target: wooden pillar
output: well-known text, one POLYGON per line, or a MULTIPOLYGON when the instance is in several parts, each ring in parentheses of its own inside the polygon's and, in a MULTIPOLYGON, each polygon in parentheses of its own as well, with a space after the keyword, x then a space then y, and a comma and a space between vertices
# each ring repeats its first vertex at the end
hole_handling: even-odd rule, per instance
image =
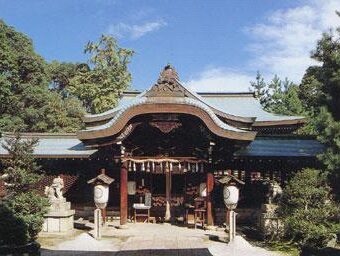
POLYGON ((128 200, 127 187, 128 177, 128 173, 126 165, 126 162, 123 162, 121 166, 120 181, 120 225, 124 225, 127 223, 128 207, 128 200))
POLYGON ((211 194, 213 190, 214 182, 214 178, 213 174, 208 172, 207 174, 206 181, 207 194, 206 198, 207 208, 207 225, 211 226, 215 223, 213 222, 212 205, 211 194))
POLYGON ((106 207, 101 210, 102 219, 102 223, 105 224, 106 222, 106 207))
POLYGON ((166 163, 165 171, 166 181, 166 206, 165 217, 165 221, 169 221, 171 218, 171 183, 171 174, 168 163, 166 163))

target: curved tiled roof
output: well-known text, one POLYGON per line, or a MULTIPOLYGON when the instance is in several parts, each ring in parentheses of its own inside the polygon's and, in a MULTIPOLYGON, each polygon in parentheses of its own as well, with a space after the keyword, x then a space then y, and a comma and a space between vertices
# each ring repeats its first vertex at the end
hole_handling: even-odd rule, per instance
MULTIPOLYGON (((264 111, 259 101, 255 98, 253 93, 198 93, 188 90, 194 97, 205 105, 211 108, 217 116, 228 117, 232 116, 236 118, 240 117, 244 119, 240 121, 252 123, 255 125, 268 123, 273 125, 283 123, 291 124, 304 122, 304 117, 300 116, 290 116, 278 115, 264 111)), ((84 118, 84 122, 96 122, 110 119, 120 110, 133 102, 138 101, 142 98, 147 90, 143 92, 125 92, 122 96, 117 107, 113 109, 97 115, 86 115, 84 118)))
MULTIPOLYGON (((183 113, 194 114, 194 111, 185 110, 184 106, 195 108, 205 113, 211 119, 212 123, 227 134, 227 137, 234 139, 240 139, 251 140, 255 138, 255 132, 245 131, 229 125, 221 121, 209 107, 198 100, 186 97, 179 98, 159 97, 139 97, 120 108, 109 121, 104 124, 87 128, 87 129, 79 132, 77 136, 81 139, 88 139, 96 137, 106 137, 108 134, 115 135, 108 131, 117 123, 122 122, 121 129, 115 131, 117 134, 132 117, 136 115, 131 113, 135 107, 141 107, 157 105, 163 106, 160 108, 153 108, 151 112, 145 108, 145 111, 138 112, 138 114, 149 113, 163 113, 167 111, 171 112, 172 110, 166 107, 170 105, 175 106, 181 105, 183 109, 177 109, 176 113, 183 113)), ((202 119, 204 119, 203 114, 195 114, 202 119)), ((221 136, 222 132, 215 132, 216 134, 221 136)), ((207 123, 207 121, 203 120, 203 121, 207 123)))
POLYGON ((107 131, 115 132, 111 136, 121 131, 118 128, 122 129, 121 122, 125 125, 138 111, 138 115, 146 113, 166 113, 164 109, 165 104, 167 104, 167 108, 170 112, 170 106, 180 106, 175 113, 184 113, 191 114, 187 109, 194 108, 200 110, 195 114, 203 121, 210 124, 211 128, 220 135, 224 133, 225 137, 234 138, 249 140, 254 138, 254 132, 243 130, 245 128, 249 129, 252 126, 269 126, 296 125, 304 122, 304 118, 295 116, 281 116, 272 114, 263 110, 259 102, 252 93, 195 93, 181 84, 178 78, 178 75, 174 68, 169 65, 165 67, 156 83, 149 89, 140 93, 136 92, 124 93, 119 102, 119 105, 115 108, 100 114, 84 116, 84 122, 88 125, 87 129, 79 132, 78 137, 82 139, 100 138, 111 135, 107 131), (144 106, 150 108, 150 105, 157 105, 160 109, 155 108, 147 110, 136 110, 137 106, 141 108, 144 106), (238 134, 237 136, 231 135, 231 133, 238 134), (202 119, 209 118, 206 120, 202 119))
POLYGON ((201 109, 208 113, 209 115, 217 125, 223 129, 241 132, 246 132, 244 131, 236 128, 229 125, 228 125, 220 120, 210 108, 201 102, 194 99, 188 98, 177 98, 169 100, 165 98, 159 99, 152 99, 145 97, 139 97, 139 98, 122 107, 118 110, 114 113, 116 113, 112 119, 108 122, 106 124, 89 128, 88 130, 99 130, 107 128, 115 123, 120 117, 120 116, 130 108, 138 105, 159 103, 161 104, 165 103, 178 104, 188 105, 196 107, 201 109))

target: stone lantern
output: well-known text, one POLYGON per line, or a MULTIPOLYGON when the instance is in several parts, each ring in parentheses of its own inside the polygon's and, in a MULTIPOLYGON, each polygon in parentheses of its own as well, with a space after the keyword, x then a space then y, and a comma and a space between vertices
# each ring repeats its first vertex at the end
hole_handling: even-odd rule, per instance
POLYGON ((105 223, 106 213, 106 207, 108 202, 109 196, 109 185, 115 180, 105 174, 105 169, 101 169, 101 174, 90 180, 86 183, 93 185, 94 187, 94 202, 97 208, 97 209, 101 209, 103 222, 105 223))
POLYGON ((238 186, 240 185, 244 185, 245 183, 234 176, 232 175, 227 175, 218 180, 220 183, 224 185, 223 190, 223 196, 224 202, 229 212, 227 220, 227 224, 229 221, 229 242, 233 241, 235 237, 236 233, 236 214, 234 210, 237 206, 239 198, 239 190, 238 186))

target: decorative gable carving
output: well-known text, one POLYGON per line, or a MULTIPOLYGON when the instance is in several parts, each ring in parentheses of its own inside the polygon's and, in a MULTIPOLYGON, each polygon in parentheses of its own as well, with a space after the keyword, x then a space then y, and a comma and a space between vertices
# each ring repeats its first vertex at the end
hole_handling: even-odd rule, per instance
POLYGON ((154 121, 149 123, 150 125, 160 130, 161 132, 166 134, 169 133, 174 130, 182 126, 183 125, 179 122, 173 121, 154 121))
POLYGON ((145 96, 150 97, 166 97, 170 96, 177 97, 184 97, 188 94, 185 88, 179 83, 179 79, 178 75, 176 71, 171 65, 167 65, 160 74, 156 84, 152 86, 150 90, 146 92, 145 96))

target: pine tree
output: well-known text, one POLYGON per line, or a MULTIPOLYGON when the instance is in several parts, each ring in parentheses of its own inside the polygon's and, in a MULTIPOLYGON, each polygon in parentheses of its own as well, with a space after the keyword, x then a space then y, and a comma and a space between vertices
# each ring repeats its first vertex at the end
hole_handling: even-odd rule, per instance
POLYGON ((334 32, 325 33, 322 38, 317 44, 317 47, 311 57, 320 62, 321 66, 313 66, 308 68, 301 85, 300 98, 304 101, 309 112, 312 120, 314 120, 314 133, 318 134, 318 139, 324 144, 326 148, 323 154, 318 157, 323 162, 325 172, 329 175, 329 179, 331 183, 338 200, 340 200, 340 170, 340 83, 340 28, 334 32))
POLYGON ((325 247, 328 241, 333 238, 340 227, 340 224, 336 220, 338 212, 338 208, 331 199, 331 195, 325 174, 318 170, 310 169, 305 169, 298 172, 292 177, 284 188, 282 197, 280 201, 280 207, 279 211, 284 220, 285 226, 286 236, 296 242, 301 246, 321 247, 325 247))
POLYGON ((250 82, 251 86, 249 89, 250 91, 254 91, 256 99, 257 97, 262 105, 265 106, 267 105, 267 96, 266 98, 267 92, 267 86, 265 82, 263 77, 259 71, 257 71, 256 79, 255 82, 253 81, 250 82))
POLYGON ((1 163, 6 167, 0 177, 5 180, 8 193, 6 201, 0 203, 0 245, 22 245, 35 239, 41 230, 44 219, 43 216, 47 211, 49 204, 48 199, 35 192, 32 186, 41 178, 41 170, 33 158, 33 150, 38 141, 29 139, 22 139, 18 134, 16 137, 8 139, 3 147, 9 152, 10 158, 1 163))
POLYGON ((2 146, 7 150, 10 157, 8 159, 4 159, 2 162, 5 168, 3 171, 6 177, 7 175, 6 181, 9 185, 7 187, 12 193, 17 194, 23 192, 27 192, 30 188, 30 186, 37 182, 40 178, 39 172, 41 172, 40 167, 36 163, 33 157, 33 151, 38 142, 38 139, 31 139, 23 140, 18 133, 14 138, 8 138, 2 146))
POLYGON ((251 86, 250 90, 254 91, 256 96, 265 110, 276 114, 287 115, 301 115, 305 112, 301 101, 299 98, 299 92, 300 90, 298 86, 286 78, 283 82, 276 74, 268 85, 258 71, 255 82, 251 82, 251 86))

